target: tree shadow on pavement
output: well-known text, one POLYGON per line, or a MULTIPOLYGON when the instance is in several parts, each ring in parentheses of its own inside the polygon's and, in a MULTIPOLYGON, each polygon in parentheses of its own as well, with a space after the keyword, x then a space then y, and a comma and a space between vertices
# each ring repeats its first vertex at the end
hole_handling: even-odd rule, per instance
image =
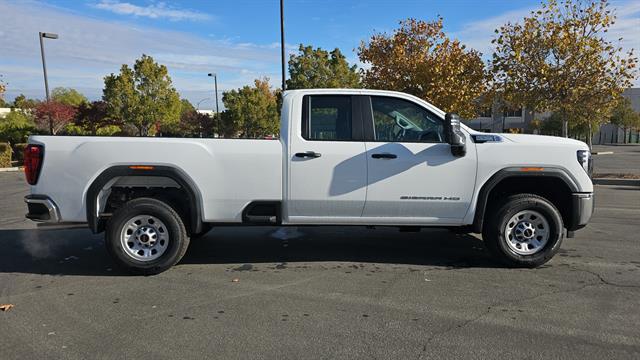
MULTIPOLYGON (((202 238, 193 240, 181 264, 241 264, 315 262, 344 262, 439 266, 450 268, 489 267, 501 267, 487 255, 481 240, 472 235, 458 234, 439 229, 430 229, 417 232, 401 232, 392 228, 369 229, 362 227, 312 227, 290 228, 266 227, 223 227, 214 229, 202 238)), ((0 254, 0 273, 24 273, 58 275, 115 276, 125 274, 115 266, 104 247, 103 234, 94 235, 88 229, 49 230, 32 229, 28 230, 0 230, 0 244, 3 250, 0 254)))

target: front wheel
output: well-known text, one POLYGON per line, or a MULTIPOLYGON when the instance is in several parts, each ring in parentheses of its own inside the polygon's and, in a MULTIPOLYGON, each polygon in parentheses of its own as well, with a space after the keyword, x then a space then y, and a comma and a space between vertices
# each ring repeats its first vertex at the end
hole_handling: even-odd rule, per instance
POLYGON ((189 243, 189 238, 182 219, 174 209, 162 201, 150 198, 138 198, 128 202, 121 208, 117 210, 107 224, 105 241, 107 249, 114 259, 116 263, 130 272, 138 274, 156 274, 166 270, 178 263, 185 253, 189 243))
POLYGON ((504 201, 497 206, 484 225, 483 239, 488 250, 500 261, 510 266, 521 267, 537 267, 549 261, 558 251, 563 239, 563 223, 561 215, 557 208, 545 198, 531 194, 521 194, 507 197, 504 201))

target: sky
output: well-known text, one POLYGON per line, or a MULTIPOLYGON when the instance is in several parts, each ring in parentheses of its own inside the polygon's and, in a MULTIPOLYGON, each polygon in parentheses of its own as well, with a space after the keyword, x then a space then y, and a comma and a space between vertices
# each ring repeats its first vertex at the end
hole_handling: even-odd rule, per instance
MULTIPOLYGON (((186 98, 201 109, 214 109, 213 82, 206 73, 217 72, 219 92, 251 84, 255 78, 269 77, 274 86, 280 85, 280 37, 278 0, 254 0, 216 1, 195 0, 171 1, 139 0, 24 0, 0 0, 0 74, 7 85, 6 101, 21 93, 37 99, 45 97, 38 31, 57 33, 60 39, 44 41, 50 89, 57 87, 73 87, 84 93, 91 101, 101 98, 104 76, 117 72, 123 63, 131 64, 144 53, 167 66, 175 87, 186 98)), ((325 49, 340 48, 350 63, 359 64, 356 50, 362 40, 366 40, 376 32, 392 32, 401 19, 411 17, 433 21, 439 15, 443 17, 445 30, 450 37, 458 38, 466 45, 483 53, 486 60, 491 54, 491 41, 494 29, 509 21, 517 22, 539 6, 539 0, 325 0, 285 0, 285 33, 287 54, 293 53, 301 42, 325 49)), ((613 0, 612 5, 619 19, 607 35, 612 39, 624 38, 620 45, 626 49, 640 49, 640 0, 613 0)))

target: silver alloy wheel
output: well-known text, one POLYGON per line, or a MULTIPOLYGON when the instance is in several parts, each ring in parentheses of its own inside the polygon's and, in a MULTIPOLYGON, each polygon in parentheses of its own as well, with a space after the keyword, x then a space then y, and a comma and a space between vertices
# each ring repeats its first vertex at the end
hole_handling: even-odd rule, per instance
POLYGON ((504 230, 504 235, 510 249, 519 255, 532 255, 542 250, 549 240, 550 234, 550 228, 547 220, 541 213, 531 210, 525 210, 519 212, 512 217, 507 223, 504 230))
POLYGON ((125 254, 136 260, 146 262, 152 261, 160 257, 167 249, 169 242, 169 234, 166 225, 156 217, 149 215, 139 215, 129 219, 125 224, 121 231, 120 238, 121 244, 125 254))

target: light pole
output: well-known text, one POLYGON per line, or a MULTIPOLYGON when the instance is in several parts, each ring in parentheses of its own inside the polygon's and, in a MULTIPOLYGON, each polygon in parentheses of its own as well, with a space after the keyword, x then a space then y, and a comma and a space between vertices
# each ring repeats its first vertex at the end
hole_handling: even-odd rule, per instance
POLYGON ((199 110, 199 107, 201 103, 207 100, 209 100, 209 98, 204 98, 197 102, 197 105, 196 110, 199 110))
POLYGON ((282 83, 282 89, 283 93, 286 89, 285 74, 285 46, 284 23, 284 8, 283 1, 285 0, 280 0, 280 19, 281 41, 281 61, 282 83))
MULTIPOLYGON (((51 39, 58 39, 58 34, 51 33, 39 32, 39 38, 43 68, 44 80, 45 84, 45 88, 47 103, 50 101, 50 97, 49 90, 47 74, 43 40, 44 38, 51 39)), ((49 115, 49 122, 50 134, 54 135, 53 134, 53 125, 51 117, 49 115)))
POLYGON ((218 128, 219 131, 220 129, 220 123, 219 112, 218 97, 217 78, 217 73, 208 73, 208 76, 214 78, 214 85, 215 97, 216 113, 216 117, 218 128))

